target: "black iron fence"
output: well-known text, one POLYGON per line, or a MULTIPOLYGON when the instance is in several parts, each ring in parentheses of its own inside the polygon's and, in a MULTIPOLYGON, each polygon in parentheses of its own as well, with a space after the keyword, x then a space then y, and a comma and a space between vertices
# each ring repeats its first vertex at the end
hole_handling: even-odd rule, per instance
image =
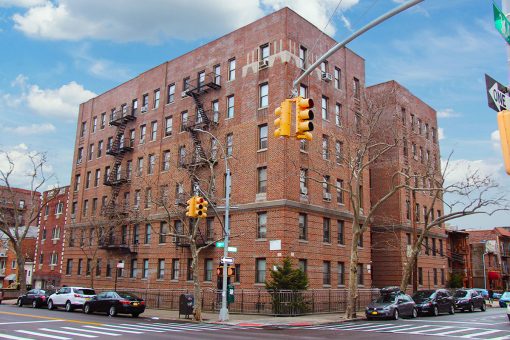
MULTIPOLYGON (((348 289, 315 289, 303 291, 280 291, 274 292, 263 289, 236 289, 234 295, 235 301, 229 304, 229 313, 256 314, 283 316, 290 316, 323 313, 340 313, 345 311, 347 304, 348 289)), ((118 291, 126 290, 136 294, 144 299, 148 308, 179 310, 179 299, 182 294, 193 294, 193 289, 154 290, 134 289, 123 289, 119 288, 118 291)), ((221 291, 214 289, 203 289, 201 293, 202 301, 202 310, 208 312, 218 312, 221 307, 221 291)), ((379 289, 359 289, 356 304, 357 310, 362 310, 371 301, 379 296, 379 289)), ((95 289, 99 292, 106 289, 95 289)))

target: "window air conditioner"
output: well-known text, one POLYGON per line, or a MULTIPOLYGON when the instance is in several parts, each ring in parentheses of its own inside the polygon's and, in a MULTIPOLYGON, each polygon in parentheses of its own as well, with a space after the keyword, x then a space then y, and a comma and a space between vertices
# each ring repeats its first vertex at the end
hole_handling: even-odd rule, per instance
POLYGON ((260 60, 259 63, 259 69, 263 69, 268 67, 269 65, 269 61, 266 59, 262 60, 260 60))
POLYGON ((300 190, 301 190, 301 194, 303 195, 307 195, 308 193, 308 189, 305 187, 301 187, 300 190))
POLYGON ((185 97, 188 96, 187 91, 182 91, 181 93, 181 97, 185 97))
POLYGON ((141 113, 144 113, 148 111, 148 105, 144 105, 146 106, 142 106, 141 109, 141 113))
POLYGON ((324 193, 323 196, 324 199, 327 200, 331 201, 332 195, 331 197, 331 193, 324 193))
POLYGON ((325 72, 324 71, 321 75, 321 80, 323 80, 327 82, 328 82, 332 81, 333 77, 332 79, 332 74, 325 72))

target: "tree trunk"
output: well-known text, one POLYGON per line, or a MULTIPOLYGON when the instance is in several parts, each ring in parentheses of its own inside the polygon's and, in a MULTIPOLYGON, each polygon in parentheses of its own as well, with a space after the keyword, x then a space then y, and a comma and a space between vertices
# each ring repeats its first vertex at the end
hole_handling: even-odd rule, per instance
POLYGON ((25 260, 21 247, 21 245, 16 245, 15 248, 17 266, 18 270, 17 281, 20 285, 20 290, 25 293, 27 284, 26 281, 26 275, 24 266, 25 264, 25 260))
POLYGON ((201 307, 202 301, 201 290, 201 286, 200 282, 197 268, 198 262, 198 254, 195 242, 196 241, 192 239, 190 243, 190 247, 192 258, 192 270, 193 274, 194 294, 194 307, 193 312, 194 320, 197 321, 202 322, 201 307))
POLYGON ((351 247, 351 254, 349 266, 349 275, 348 290, 347 305, 345 315, 345 319, 351 319, 356 317, 356 304, 358 297, 357 277, 358 265, 358 243, 360 235, 360 231, 353 231, 353 235, 351 247))
POLYGON ((408 259, 406 264, 403 269, 402 282, 401 280, 400 289, 401 291, 405 292, 407 288, 409 280, 412 274, 415 262, 416 262, 419 251, 421 247, 421 243, 419 243, 419 239, 416 244, 414 244, 412 248, 411 255, 408 259))

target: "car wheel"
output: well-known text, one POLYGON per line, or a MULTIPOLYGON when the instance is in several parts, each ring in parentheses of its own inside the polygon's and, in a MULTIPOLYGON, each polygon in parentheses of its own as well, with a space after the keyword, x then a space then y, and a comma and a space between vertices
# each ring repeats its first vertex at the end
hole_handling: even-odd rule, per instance
POLYGON ((417 309, 413 308, 412 317, 412 318, 416 318, 418 317, 418 313, 417 309))
POLYGON ((49 300, 48 303, 48 308, 49 310, 53 310, 55 308, 52 300, 49 300))
POLYGON ((437 306, 434 306, 433 311, 433 316, 438 316, 439 314, 439 310, 437 306))
POLYGON ((22 307, 23 305, 22 300, 20 299, 18 299, 17 303, 18 307, 22 307))
POLYGON ((108 312, 109 316, 111 316, 112 317, 117 315, 117 311, 115 306, 111 306, 109 310, 109 314, 108 312))
POLYGON ((486 310, 486 306, 485 302, 483 303, 482 304, 480 310, 483 312, 487 311, 486 310))
POLYGON ((469 312, 473 312, 474 310, 474 306, 472 302, 469 306, 468 310, 469 312))
POLYGON ((451 315, 455 314, 455 309, 453 305, 450 305, 449 315, 450 314, 451 315))
POLYGON ((395 309, 392 317, 393 320, 398 320, 399 318, 399 314, 398 309, 395 309))
POLYGON ((71 312, 73 311, 73 307, 70 301, 67 301, 65 307, 66 312, 71 312))
POLYGON ((90 304, 85 304, 83 308, 83 312, 86 314, 91 314, 92 310, 91 312, 90 304))
POLYGON ((38 308, 38 305, 37 300, 33 300, 32 305, 33 308, 38 308))
POLYGON ((140 313, 132 313, 132 317, 136 318, 139 317, 140 313))

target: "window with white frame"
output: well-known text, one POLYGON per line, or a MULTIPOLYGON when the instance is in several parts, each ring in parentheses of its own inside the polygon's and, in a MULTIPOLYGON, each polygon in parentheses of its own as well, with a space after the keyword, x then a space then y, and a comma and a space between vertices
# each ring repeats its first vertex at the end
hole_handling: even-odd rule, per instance
POLYGON ((172 103, 174 102, 175 98, 175 83, 173 83, 168 85, 167 94, 167 104, 172 103))
POLYGON ((234 104, 235 100, 234 99, 234 95, 232 95, 227 97, 227 119, 229 118, 233 118, 234 116, 234 104))
POLYGON ((156 109, 159 107, 160 99, 160 89, 156 89, 154 92, 154 104, 153 108, 156 109))
POLYGON ((338 126, 342 126, 341 116, 341 112, 342 108, 341 104, 337 103, 336 102, 335 109, 335 124, 338 126))
POLYGON ((229 67, 228 76, 228 80, 230 81, 235 80, 236 61, 235 58, 228 60, 228 69, 229 67))
POLYGON ((226 155, 227 157, 231 157, 233 153, 233 135, 232 133, 228 133, 226 139, 226 155))
POLYGON ((339 68, 335 67, 334 72, 334 80, 336 90, 341 88, 341 70, 339 68))
POLYGON ((153 121, 152 123, 151 121, 151 141, 155 141, 157 137, 158 122, 157 121, 153 121))
POLYGON ((267 232, 267 213, 265 212, 261 212, 257 214, 257 238, 261 239, 262 238, 266 238, 267 232))
POLYGON ((258 150, 267 149, 268 143, 268 125, 266 124, 262 124, 264 125, 259 125, 259 147, 258 150))
POLYGON ((306 64, 307 50, 305 47, 301 46, 300 45, 299 52, 300 68, 304 69, 306 68, 306 64))
POLYGON ((261 61, 266 60, 269 58, 270 53, 270 49, 269 44, 265 44, 261 46, 260 47, 260 59, 261 61))
POLYGON ((263 108, 268 106, 268 83, 264 83, 259 86, 259 108, 263 108))
POLYGON ((324 96, 322 96, 321 101, 321 107, 322 119, 327 120, 328 118, 328 98, 324 96))
POLYGON ((165 118, 165 138, 166 136, 170 136, 172 135, 173 123, 173 117, 171 116, 165 118))

